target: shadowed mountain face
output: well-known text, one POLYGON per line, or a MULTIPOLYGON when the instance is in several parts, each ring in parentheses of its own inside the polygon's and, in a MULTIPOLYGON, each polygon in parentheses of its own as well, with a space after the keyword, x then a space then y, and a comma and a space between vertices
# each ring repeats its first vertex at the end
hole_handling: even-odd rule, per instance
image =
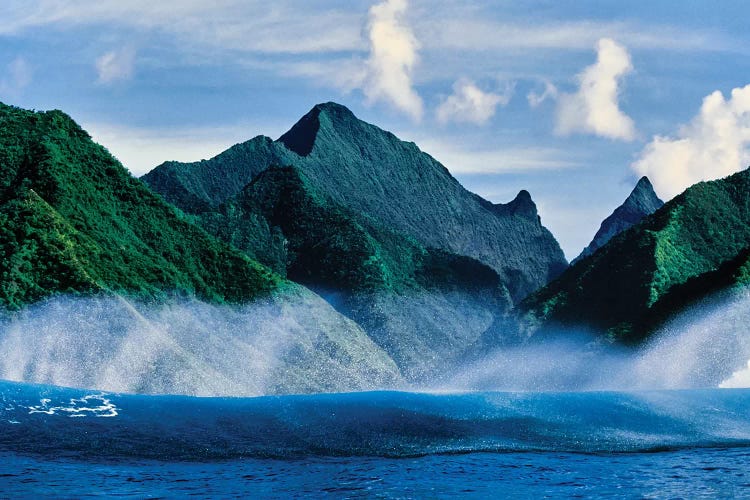
POLYGON ((220 206, 218 212, 205 212, 198 216, 207 230, 273 267, 291 279, 312 288, 324 297, 338 310, 362 326, 373 340, 393 357, 407 378, 414 381, 423 381, 463 355, 491 326, 508 312, 510 305, 508 292, 493 269, 471 258, 424 247, 420 243, 334 202, 316 189, 304 173, 295 167, 271 167, 260 174, 237 195, 220 206))
POLYGON ((750 237, 750 171, 746 170, 724 179, 696 184, 633 227, 619 234, 590 256, 579 261, 556 280, 524 301, 521 306, 533 325, 587 326, 607 333, 610 338, 630 342, 642 341, 660 323, 690 303, 729 286, 750 281, 748 257, 750 237))
POLYGON ((345 107, 331 103, 316 106, 276 142, 262 136, 236 146, 210 160, 187 164, 169 162, 159 166, 142 178, 148 185, 185 211, 195 214, 214 210, 222 203, 237 195, 251 180, 270 165, 293 165, 303 172, 316 190, 336 204, 415 240, 423 246, 473 258, 489 266, 496 271, 514 299, 518 300, 556 276, 566 267, 564 256, 553 236, 541 225, 534 203, 525 191, 507 205, 495 205, 465 190, 440 163, 418 149, 415 144, 401 141, 392 134, 359 120, 345 107))
POLYGON ((573 264, 595 252, 613 237, 638 223, 645 217, 653 213, 663 206, 663 202, 656 194, 648 178, 644 176, 640 179, 627 199, 608 217, 602 223, 592 241, 571 264, 573 264))

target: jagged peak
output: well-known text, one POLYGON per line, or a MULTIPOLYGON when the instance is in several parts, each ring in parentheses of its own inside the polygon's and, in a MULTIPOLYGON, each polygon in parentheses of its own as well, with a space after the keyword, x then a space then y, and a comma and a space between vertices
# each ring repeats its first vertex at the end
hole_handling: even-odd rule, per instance
POLYGON ((283 143, 287 148, 301 156, 306 156, 311 153, 321 126, 321 121, 320 116, 324 114, 327 118, 326 122, 335 124, 344 121, 357 120, 354 114, 346 106, 333 102, 327 102, 316 105, 306 114, 287 132, 279 138, 279 142, 283 143))
POLYGON ((639 207, 643 210, 652 212, 654 211, 663 205, 663 201, 658 197, 648 177, 644 176, 639 179, 639 180, 630 194, 623 204, 623 207, 639 207))
POLYGON ((642 176, 638 181, 635 186, 633 192, 645 190, 652 191, 654 191, 653 186, 647 176, 642 176))
POLYGON ((527 204, 531 204, 535 206, 530 194, 526 189, 521 189, 517 195, 511 203, 527 204))
POLYGON ((503 214, 517 215, 525 217, 532 220, 538 220, 538 214, 536 205, 528 191, 524 189, 522 189, 513 200, 505 204, 497 204, 493 205, 496 213, 503 214))
POLYGON ((663 201, 657 196, 649 179, 644 175, 639 180, 632 191, 623 203, 609 216, 602 222, 599 229, 590 244, 571 263, 574 264, 583 258, 594 253, 616 235, 638 223, 645 217, 655 212, 664 205, 663 201))

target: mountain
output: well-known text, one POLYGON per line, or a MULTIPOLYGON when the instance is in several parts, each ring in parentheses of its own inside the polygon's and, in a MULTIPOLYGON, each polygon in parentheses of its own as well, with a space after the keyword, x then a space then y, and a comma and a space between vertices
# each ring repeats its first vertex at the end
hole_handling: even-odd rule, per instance
POLYGON ((261 172, 271 165, 284 166, 293 165, 305 174, 315 189, 339 205, 370 218, 381 225, 415 240, 423 246, 473 258, 495 270, 515 300, 519 300, 557 276, 567 265, 560 247, 551 234, 541 225, 535 206, 528 193, 523 192, 510 204, 493 204, 468 191, 438 162, 412 143, 402 141, 392 134, 356 118, 347 108, 334 103, 318 104, 277 141, 262 136, 239 144, 210 160, 185 164, 170 162, 161 165, 141 178, 153 189, 187 213, 196 214, 212 211, 238 193, 261 172))
POLYGON ((100 387, 114 383, 129 391, 214 394, 226 393, 223 380, 237 393, 251 393, 265 371, 273 374, 265 385, 265 392, 306 392, 368 389, 396 386, 403 381, 395 363, 361 328, 308 289, 288 281, 244 253, 215 238, 136 179, 69 117, 60 111, 35 112, 0 104, 0 307, 11 311, 0 320, 0 358, 13 361, 3 365, 4 376, 18 380, 100 387), (236 357, 219 367, 228 354, 223 346, 233 346, 236 357))
POLYGON ((220 206, 218 212, 203 212, 198 218, 208 231, 277 269, 289 278, 314 290, 327 299, 338 310, 359 324, 378 345, 391 355, 408 380, 421 381, 458 359, 492 324, 496 317, 507 314, 510 307, 509 294, 495 271, 474 259, 424 247, 415 240, 381 225, 376 221, 338 204, 320 192, 301 169, 290 167, 269 167, 258 175, 236 196, 220 206))
POLYGON ((261 136, 233 147, 210 160, 187 164, 164 163, 142 178, 155 190, 189 214, 211 234, 246 252, 278 273, 319 293, 338 311, 357 323, 379 347, 391 356, 406 379, 413 382, 432 381, 475 350, 476 345, 504 338, 511 303, 547 281, 566 265, 557 242, 541 224, 530 194, 524 190, 509 204, 493 204, 465 190, 444 167, 415 146, 358 119, 344 106, 331 103, 317 105, 276 142, 261 136))
POLYGON ((594 254, 577 262, 556 280, 524 301, 520 307, 533 328, 554 326, 594 328, 614 340, 636 343, 646 339, 656 326, 687 305, 727 287, 750 282, 750 171, 746 170, 724 179, 696 184, 636 225, 614 237, 594 254))
POLYGON ((0 260, 3 274, 0 283, 0 305, 14 309, 55 293, 108 291, 123 292, 147 298, 171 293, 188 294, 216 302, 241 302, 265 295, 279 288, 284 281, 268 269, 198 228, 131 175, 102 147, 94 143, 86 132, 61 111, 35 112, 0 104, 0 260))
POLYGON ((637 183, 634 189, 623 203, 608 217, 602 223, 592 241, 571 264, 592 254, 616 235, 638 223, 646 216, 650 215, 663 206, 663 202, 656 194, 648 178, 644 176, 637 183))

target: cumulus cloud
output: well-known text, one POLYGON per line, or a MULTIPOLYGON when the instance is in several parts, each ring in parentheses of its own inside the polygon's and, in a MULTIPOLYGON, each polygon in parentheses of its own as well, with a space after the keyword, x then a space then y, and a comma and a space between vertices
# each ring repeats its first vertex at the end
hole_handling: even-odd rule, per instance
POLYGON ((478 125, 486 124, 494 115, 498 105, 503 106, 507 105, 511 98, 514 90, 514 84, 508 84, 502 93, 483 92, 472 80, 462 78, 453 84, 453 94, 444 99, 437 109, 436 114, 438 121, 443 124, 451 121, 455 122, 472 123, 478 125))
POLYGON ((699 112, 690 122, 679 129, 675 137, 655 136, 651 142, 646 146, 632 166, 635 171, 642 175, 648 175, 658 193, 664 198, 670 199, 691 185, 700 181, 712 180, 732 174, 745 168, 750 164, 750 84, 740 88, 736 88, 731 91, 731 97, 727 100, 720 91, 716 91, 705 97, 699 112))
POLYGON ((26 60, 21 57, 16 57, 7 67, 5 76, 0 81, 0 95, 16 95, 31 83, 32 79, 32 71, 30 66, 26 60))
POLYGON ((561 93, 558 99, 556 132, 562 135, 568 135, 574 133, 588 133, 612 139, 629 141, 635 139, 635 128, 632 119, 622 112, 619 107, 620 80, 634 69, 629 54, 625 48, 611 39, 603 38, 597 42, 597 61, 578 75, 579 89, 574 93, 561 93))
POLYGON ((548 81, 543 82, 545 86, 542 93, 538 93, 534 91, 530 91, 527 95, 527 100, 529 104, 533 109, 537 107, 547 100, 553 100, 557 99, 558 95, 558 91, 557 87, 548 81))
POLYGON ((119 50, 110 51, 104 54, 97 59, 95 64, 98 75, 97 83, 108 85, 121 81, 129 80, 133 77, 135 62, 135 49, 131 47, 126 47, 119 50))
POLYGON ((407 0, 386 0, 371 7, 369 13, 368 32, 370 47, 370 53, 367 63, 367 75, 364 82, 363 91, 370 102, 387 101, 416 120, 422 119, 423 111, 423 103, 421 98, 413 88, 412 79, 412 72, 418 60, 419 43, 403 18, 408 5, 407 0))

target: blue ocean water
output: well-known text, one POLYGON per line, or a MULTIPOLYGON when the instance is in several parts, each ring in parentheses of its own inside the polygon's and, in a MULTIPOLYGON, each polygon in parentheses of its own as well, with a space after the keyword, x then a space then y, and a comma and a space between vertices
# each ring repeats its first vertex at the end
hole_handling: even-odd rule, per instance
POLYGON ((133 497, 208 496, 248 496, 285 497, 290 495, 416 497, 512 495, 518 497, 620 496, 625 497, 750 497, 750 390, 697 390, 685 391, 546 393, 489 393, 437 394, 386 392, 247 398, 198 398, 178 396, 133 396, 0 381, 0 496, 28 496, 46 494, 67 497, 114 494, 133 497))

